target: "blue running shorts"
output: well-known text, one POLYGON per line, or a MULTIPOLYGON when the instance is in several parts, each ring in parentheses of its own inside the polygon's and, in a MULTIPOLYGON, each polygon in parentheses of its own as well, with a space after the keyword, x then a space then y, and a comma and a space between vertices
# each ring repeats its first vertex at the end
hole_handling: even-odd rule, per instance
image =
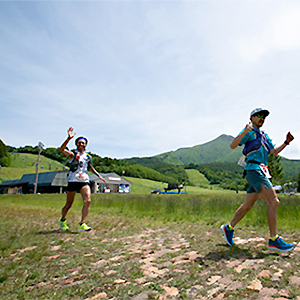
POLYGON ((268 189, 272 188, 273 186, 269 179, 268 179, 260 169, 256 169, 254 170, 248 170, 246 171, 246 175, 245 177, 249 185, 247 189, 247 193, 260 193, 261 186, 262 184, 268 189))

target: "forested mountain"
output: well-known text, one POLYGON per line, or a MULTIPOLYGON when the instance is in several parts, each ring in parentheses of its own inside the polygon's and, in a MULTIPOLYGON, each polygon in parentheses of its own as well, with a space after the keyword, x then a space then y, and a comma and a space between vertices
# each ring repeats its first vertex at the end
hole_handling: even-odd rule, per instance
POLYGON ((284 174, 283 177, 284 180, 293 180, 293 177, 297 178, 299 176, 300 170, 300 160, 290 160, 283 157, 282 156, 281 162, 281 166, 282 164, 284 174))
MULTIPOLYGON (((225 134, 207 143, 187 148, 181 148, 177 150, 164 153, 151 157, 139 158, 135 157, 126 160, 134 163, 149 167, 161 172, 169 165, 177 165, 178 167, 182 166, 181 173, 184 168, 191 168, 191 164, 202 173, 205 169, 207 174, 211 175, 209 179, 211 183, 220 183, 220 179, 225 178, 234 177, 238 174, 242 174, 243 170, 237 163, 242 154, 243 147, 238 147, 233 150, 229 147, 233 137, 231 136, 225 134), (232 172, 230 176, 225 172, 232 172), (211 168, 211 172, 207 171, 211 168), (200 167, 197 165, 203 165, 200 167)), ((281 162, 283 169, 283 180, 290 180, 294 177, 297 178, 300 171, 300 160, 290 160, 282 157, 281 162)))
MULTIPOLYGON (((236 149, 232 150, 229 146, 233 138, 232 136, 226 135, 224 134, 213 140, 204 144, 198 145, 193 147, 185 148, 181 148, 177 150, 164 153, 154 156, 150 158, 141 158, 143 160, 152 160, 156 163, 165 163, 179 165, 185 165, 190 163, 201 164, 205 163, 222 162, 237 162, 242 155, 242 147, 237 147, 236 149)), ((140 162, 140 158, 128 159, 137 163, 140 162)))

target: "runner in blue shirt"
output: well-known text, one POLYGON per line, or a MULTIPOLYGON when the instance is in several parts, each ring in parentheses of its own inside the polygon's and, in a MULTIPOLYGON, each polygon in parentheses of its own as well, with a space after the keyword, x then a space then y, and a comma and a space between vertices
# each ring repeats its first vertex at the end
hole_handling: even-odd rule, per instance
POLYGON ((270 236, 268 245, 268 249, 283 252, 287 252, 293 249, 294 245, 285 242, 277 233, 277 210, 279 203, 276 193, 270 180, 271 177, 267 166, 269 154, 276 155, 282 151, 294 138, 289 131, 285 141, 282 145, 275 147, 267 134, 260 130, 264 123, 266 117, 269 115, 269 111, 261 108, 257 108, 252 111, 250 115, 250 121, 244 128, 233 140, 230 146, 233 149, 240 145, 245 145, 243 151, 244 157, 238 163, 244 165, 244 174, 246 179, 249 184, 244 202, 237 210, 231 222, 220 227, 226 241, 230 246, 234 244, 233 237, 234 230, 233 229, 236 225, 246 214, 253 206, 258 198, 260 197, 268 204, 267 217, 270 232, 270 236))

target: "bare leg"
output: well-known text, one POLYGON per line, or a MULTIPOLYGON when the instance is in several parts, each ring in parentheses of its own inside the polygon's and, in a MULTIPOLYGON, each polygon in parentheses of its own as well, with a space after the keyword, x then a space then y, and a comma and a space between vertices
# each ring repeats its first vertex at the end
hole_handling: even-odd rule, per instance
POLYGON ((74 200, 76 194, 76 190, 75 192, 71 192, 67 191, 67 198, 66 203, 62 210, 62 215, 61 219, 64 220, 65 220, 66 216, 74 201, 74 200))
POLYGON ((277 210, 279 203, 275 190, 272 188, 266 189, 265 185, 262 185, 260 193, 261 198, 268 204, 267 217, 270 233, 270 237, 273 237, 277 235, 277 210))
POLYGON ((257 200, 259 196, 259 194, 255 193, 247 193, 243 204, 238 208, 230 224, 233 228, 246 214, 253 206, 257 200))
POLYGON ((85 223, 86 219, 88 215, 90 206, 91 198, 91 193, 89 185, 85 185, 87 186, 82 187, 80 191, 84 204, 83 202, 82 214, 81 223, 85 223))

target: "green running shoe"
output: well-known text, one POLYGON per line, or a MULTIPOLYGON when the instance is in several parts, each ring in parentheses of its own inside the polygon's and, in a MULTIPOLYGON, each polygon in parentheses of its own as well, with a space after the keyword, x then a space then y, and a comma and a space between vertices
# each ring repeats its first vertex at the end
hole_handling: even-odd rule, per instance
POLYGON ((84 223, 83 222, 80 226, 79 224, 78 231, 90 231, 91 229, 91 227, 90 227, 84 223))
POLYGON ((59 223, 61 231, 62 230, 68 230, 69 228, 66 221, 67 220, 61 221, 61 218, 58 223, 59 223))

